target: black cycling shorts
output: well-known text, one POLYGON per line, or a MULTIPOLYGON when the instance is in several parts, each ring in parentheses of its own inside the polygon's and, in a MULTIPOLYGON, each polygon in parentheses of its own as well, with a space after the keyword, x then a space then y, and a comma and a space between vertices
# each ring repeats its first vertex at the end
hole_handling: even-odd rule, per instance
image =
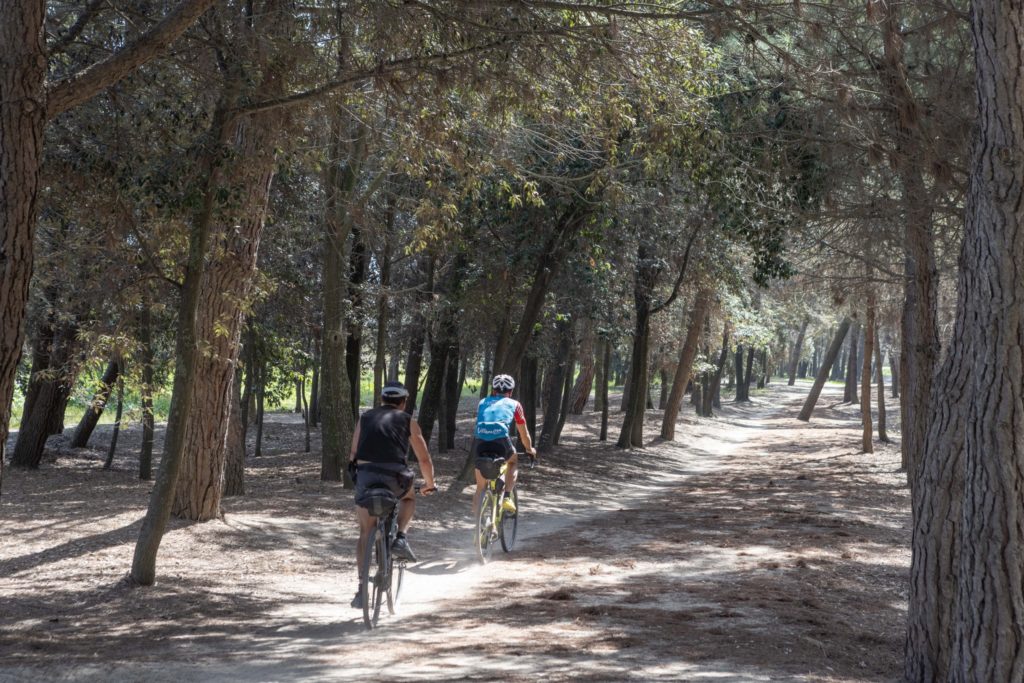
POLYGON ((516 453, 514 445, 510 437, 493 440, 478 440, 477 438, 474 449, 474 457, 504 457, 506 460, 511 458, 516 453))

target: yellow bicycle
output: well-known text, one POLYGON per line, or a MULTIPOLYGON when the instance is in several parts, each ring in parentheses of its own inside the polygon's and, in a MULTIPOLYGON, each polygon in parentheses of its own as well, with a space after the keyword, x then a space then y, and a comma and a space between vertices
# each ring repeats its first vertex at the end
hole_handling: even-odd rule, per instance
MULTIPOLYGON (((474 542, 477 553, 482 562, 486 563, 490 559, 494 546, 500 541, 503 551, 510 552, 515 542, 519 518, 521 513, 519 506, 518 487, 509 493, 505 487, 505 478, 508 466, 506 459, 501 457, 477 459, 477 466, 484 478, 488 480, 481 497, 474 542), (507 508, 506 500, 511 500, 513 512, 507 508)), ((533 467, 535 459, 531 457, 529 468, 533 467)))

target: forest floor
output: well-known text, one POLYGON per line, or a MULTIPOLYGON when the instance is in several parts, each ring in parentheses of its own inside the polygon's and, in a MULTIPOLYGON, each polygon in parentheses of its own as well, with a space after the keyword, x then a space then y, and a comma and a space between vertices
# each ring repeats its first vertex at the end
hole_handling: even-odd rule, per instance
POLYGON ((421 499, 410 541, 422 562, 410 566, 400 612, 369 633, 349 602, 356 589, 351 492, 319 481, 319 456, 300 453, 303 431, 295 415, 275 414, 266 429, 265 456, 247 461, 247 496, 226 500, 223 520, 198 525, 173 520, 161 546, 156 587, 132 589, 125 580, 151 484, 136 480, 138 436, 128 429, 113 471, 102 471, 102 451, 62 449, 58 437, 39 472, 7 470, 0 508, 0 681, 167 681, 501 680, 886 681, 899 679, 909 559, 909 504, 896 445, 862 455, 858 412, 829 387, 809 425, 793 418, 809 385, 773 386, 750 404, 724 407, 715 419, 695 419, 686 406, 674 443, 659 442, 660 411, 649 413, 647 448, 625 453, 597 440, 598 415, 572 416, 557 450, 522 478, 519 544, 483 567, 472 558, 468 490, 447 491, 465 456, 469 437, 459 437, 460 449, 435 456, 444 493, 421 499))

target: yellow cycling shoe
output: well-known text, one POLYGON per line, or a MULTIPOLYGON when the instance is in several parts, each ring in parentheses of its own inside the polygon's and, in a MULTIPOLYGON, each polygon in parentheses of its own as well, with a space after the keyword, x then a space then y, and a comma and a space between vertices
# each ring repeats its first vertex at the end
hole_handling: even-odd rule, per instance
POLYGON ((517 507, 511 496, 506 496, 502 503, 502 509, 507 512, 514 515, 517 511, 517 507))

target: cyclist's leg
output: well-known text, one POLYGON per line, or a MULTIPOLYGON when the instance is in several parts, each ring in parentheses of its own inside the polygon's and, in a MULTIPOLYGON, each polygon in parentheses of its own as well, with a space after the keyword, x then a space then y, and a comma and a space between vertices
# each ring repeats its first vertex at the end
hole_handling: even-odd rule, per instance
POLYGON ((359 538, 357 544, 357 570, 363 566, 363 558, 367 550, 366 546, 369 533, 376 523, 376 518, 371 516, 366 508, 360 506, 356 506, 357 519, 359 526, 359 538))
POLYGON ((398 531, 404 534, 408 529, 415 513, 416 503, 414 490, 411 486, 401 499, 400 498, 397 516, 398 531))
POLYGON ((510 493, 515 488, 518 478, 518 456, 510 438, 507 443, 507 447, 508 451, 506 456, 507 460, 506 483, 506 490, 510 493))

